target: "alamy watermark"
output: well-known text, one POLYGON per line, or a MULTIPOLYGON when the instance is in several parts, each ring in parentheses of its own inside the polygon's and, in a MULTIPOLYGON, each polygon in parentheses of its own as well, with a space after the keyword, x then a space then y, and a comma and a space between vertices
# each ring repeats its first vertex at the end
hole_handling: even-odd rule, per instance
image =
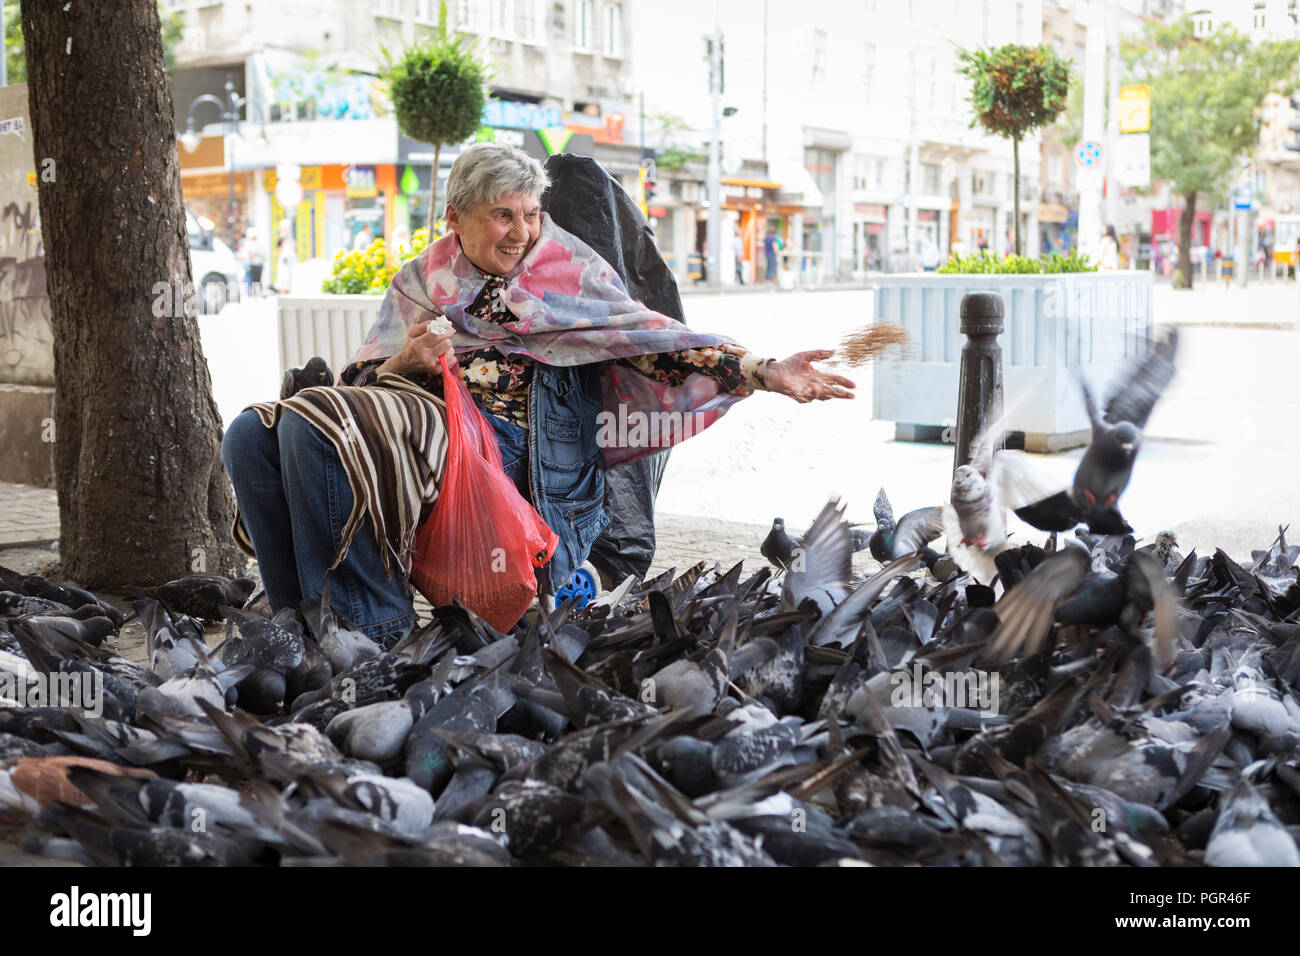
POLYGON ((25 677, 0 669, 0 698, 6 698, 21 707, 72 707, 83 711, 90 717, 103 716, 104 674, 97 672, 75 672, 35 673, 25 677))
POLYGON ((978 709, 981 717, 993 717, 999 714, 999 674, 977 669, 962 671, 941 672, 932 670, 924 672, 919 661, 913 661, 911 670, 894 671, 890 676, 890 703, 895 707, 955 708, 978 709))
POLYGON ((1068 276, 1053 278, 1043 290, 1042 313, 1047 318, 1062 317, 1084 319, 1149 320, 1150 312, 1151 286, 1149 282, 1123 279, 1101 282, 1095 281, 1095 274, 1089 273, 1078 277, 1068 276))
POLYGON ((694 436, 702 427, 696 424, 697 415, 689 412, 669 411, 650 412, 638 410, 629 411, 625 405, 620 404, 616 412, 606 410, 599 413, 596 418, 597 430, 596 443, 599 448, 668 448, 694 436))

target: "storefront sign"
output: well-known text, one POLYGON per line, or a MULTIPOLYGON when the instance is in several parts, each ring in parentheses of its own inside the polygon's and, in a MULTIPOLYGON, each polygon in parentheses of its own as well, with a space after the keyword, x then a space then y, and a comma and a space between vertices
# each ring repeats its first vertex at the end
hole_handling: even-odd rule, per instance
POLYGON ((346 184, 346 195, 350 198, 364 198, 376 196, 378 192, 376 178, 376 171, 374 166, 352 166, 347 169, 345 180, 346 184))
POLYGON ((479 129, 475 138, 477 142, 493 142, 512 146, 523 149, 525 141, 525 135, 524 130, 499 128, 495 128, 484 126, 479 129))
POLYGON ((887 218, 887 210, 885 205, 860 202, 854 203, 854 211, 869 221, 885 222, 887 218))
POLYGON ((1068 210, 1064 205, 1056 204, 1040 203, 1038 206, 1038 218, 1040 222, 1049 223, 1063 223, 1067 221, 1068 217, 1068 210))
POLYGON ((1149 87, 1144 84, 1121 85, 1119 115, 1120 131, 1125 134, 1134 133, 1144 133, 1149 131, 1151 118, 1151 100, 1149 87))
POLYGON ((482 115, 483 126, 519 129, 538 129, 563 125, 563 117, 559 110, 552 108, 544 108, 536 104, 493 99, 485 104, 482 115))

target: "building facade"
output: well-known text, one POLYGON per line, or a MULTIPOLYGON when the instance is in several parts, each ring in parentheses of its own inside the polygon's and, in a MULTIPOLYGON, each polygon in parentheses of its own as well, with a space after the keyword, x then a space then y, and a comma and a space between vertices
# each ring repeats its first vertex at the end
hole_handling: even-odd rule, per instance
MULTIPOLYGON (((434 148, 401 136, 382 82, 376 76, 385 55, 437 32, 438 3, 427 0, 230 0, 168 0, 167 6, 182 15, 185 26, 172 77, 178 134, 193 126, 196 136, 182 137, 181 160, 184 195, 194 212, 214 222, 220 235, 252 230, 271 261, 271 247, 288 235, 298 260, 325 259, 378 238, 402 241, 427 222, 434 148), (237 128, 222 120, 222 108, 204 98, 226 99, 226 82, 242 100, 237 128), (294 179, 298 185, 279 188, 282 179, 294 179)), ((559 150, 593 155, 628 187, 636 187, 642 147, 629 139, 629 23, 618 0, 451 0, 447 6, 451 28, 470 34, 491 70, 489 101, 478 136, 516 144, 541 160, 559 150)), ((442 148, 439 173, 443 180, 460 147, 442 148)))

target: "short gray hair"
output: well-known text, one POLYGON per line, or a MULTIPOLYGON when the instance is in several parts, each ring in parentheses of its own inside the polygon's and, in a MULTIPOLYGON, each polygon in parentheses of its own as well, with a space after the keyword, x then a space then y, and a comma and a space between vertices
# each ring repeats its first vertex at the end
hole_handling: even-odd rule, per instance
POLYGON ((539 162, 514 146, 490 142, 480 142, 462 151, 453 164, 448 177, 446 204, 462 213, 468 213, 481 203, 494 203, 506 196, 521 193, 539 197, 549 184, 547 173, 539 162))

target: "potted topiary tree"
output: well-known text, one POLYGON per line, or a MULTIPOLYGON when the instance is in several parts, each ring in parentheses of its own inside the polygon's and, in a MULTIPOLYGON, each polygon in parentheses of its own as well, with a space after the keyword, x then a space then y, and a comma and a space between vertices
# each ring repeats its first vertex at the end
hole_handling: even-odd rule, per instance
POLYGON ((1152 277, 1148 272, 1100 272, 1082 256, 1053 254, 1035 259, 1023 257, 1020 230, 1020 143, 1033 131, 1054 120, 1065 106, 1071 64, 1047 47, 1012 46, 960 53, 962 75, 971 80, 972 124, 1013 141, 1015 254, 1002 259, 986 254, 951 259, 935 273, 882 276, 875 289, 875 318, 905 327, 911 344, 901 356, 878 358, 873 379, 873 418, 895 421, 898 440, 953 440, 962 340, 959 330, 959 304, 965 292, 992 291, 1002 295, 1006 309, 1005 328, 1001 341, 1009 429, 1023 433, 1028 450, 1052 451, 1084 444, 1090 431, 1077 382, 1080 373, 1097 382, 1106 379, 1125 358, 1150 348, 1152 277), (1035 400, 1020 402, 1019 397, 1032 393, 1035 400))
POLYGON ((322 355, 336 371, 362 342, 366 330, 373 324, 390 280, 405 259, 417 254, 439 235, 439 169, 441 148, 473 139, 482 124, 482 114, 487 101, 485 82, 491 73, 486 63, 479 59, 468 37, 448 30, 446 2, 440 3, 437 33, 396 53, 383 49, 384 64, 380 75, 386 83, 400 131, 407 136, 434 146, 428 226, 414 230, 410 249, 393 250, 378 236, 368 250, 342 251, 336 255, 332 273, 322 286, 323 296, 283 299, 279 303, 279 341, 282 366, 300 365, 314 355, 322 355))

